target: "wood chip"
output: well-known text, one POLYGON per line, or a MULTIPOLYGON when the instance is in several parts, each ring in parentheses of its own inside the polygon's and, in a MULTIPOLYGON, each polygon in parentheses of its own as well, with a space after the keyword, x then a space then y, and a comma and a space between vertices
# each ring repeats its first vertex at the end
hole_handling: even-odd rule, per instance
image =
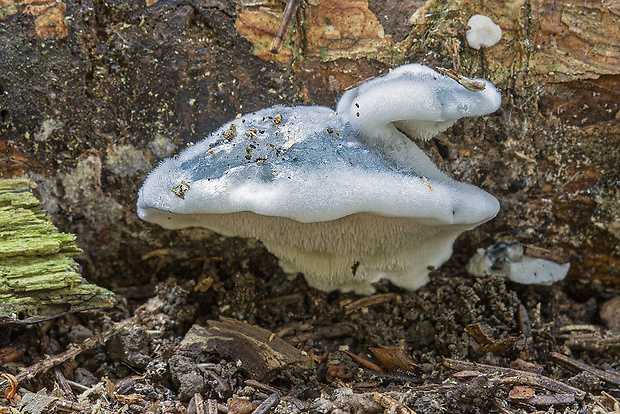
POLYGON ((382 346, 369 348, 377 360, 390 372, 399 371, 408 372, 417 371, 421 371, 421 367, 413 361, 413 359, 404 351, 404 347, 399 345, 393 346, 382 346))
POLYGON ((562 405, 571 404, 575 402, 575 394, 553 394, 551 395, 536 395, 526 402, 535 406, 543 406, 562 405))
POLYGON ((599 313, 601 319, 605 326, 612 331, 616 331, 620 332, 620 296, 616 296, 616 297, 608 300, 601 305, 599 313))
POLYGON ((228 406, 228 414, 249 414, 253 412, 258 406, 250 401, 240 398, 232 398, 228 400, 227 408, 228 406))
POLYGON ((486 325, 482 326, 479 322, 474 324, 467 325, 465 329, 468 335, 472 337, 479 345, 485 345, 491 343, 492 339, 492 332, 491 328, 486 325))
POLYGON ((386 409, 386 413, 392 413, 413 414, 417 414, 413 410, 404 405, 399 401, 384 394, 378 393, 374 393, 374 400, 386 409))
POLYGON ((260 380, 269 372, 293 365, 308 368, 314 367, 312 360, 306 355, 277 336, 268 341, 273 333, 263 328, 228 318, 224 318, 220 321, 208 321, 208 328, 197 325, 192 326, 181 343, 181 348, 198 353, 216 354, 221 358, 228 360, 241 362, 241 369, 246 372, 254 379, 260 380))
POLYGON ((529 400, 536 395, 535 390, 529 387, 521 386, 514 386, 509 392, 509 397, 513 400, 520 401, 529 400))

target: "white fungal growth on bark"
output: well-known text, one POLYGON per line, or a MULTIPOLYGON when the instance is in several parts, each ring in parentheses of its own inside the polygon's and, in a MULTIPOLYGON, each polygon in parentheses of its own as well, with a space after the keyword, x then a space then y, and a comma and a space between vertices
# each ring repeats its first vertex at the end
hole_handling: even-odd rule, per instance
POLYGON ((467 23, 470 28, 466 33, 466 36, 469 46, 475 49, 479 49, 482 47, 490 47, 499 42, 502 36, 502 29, 488 17, 483 15, 478 14, 471 17, 467 23))
POLYGON ((570 268, 570 263, 560 264, 545 259, 529 257, 523 254, 523 247, 520 242, 512 240, 503 240, 486 249, 478 249, 477 253, 471 258, 467 266, 467 270, 472 276, 483 277, 492 275, 503 277, 520 284, 533 284, 550 285, 565 278, 570 268))
POLYGON ((452 78, 420 65, 412 64, 395 69, 388 75, 371 81, 344 94, 339 103, 337 112, 325 107, 275 107, 248 114, 225 125, 202 141, 160 164, 148 177, 139 193, 138 216, 167 228, 204 227, 224 235, 257 238, 278 258, 286 272, 302 272, 311 286, 323 290, 341 290, 367 294, 373 291, 372 283, 384 278, 403 288, 416 289, 428 282, 428 267, 438 267, 451 256, 453 242, 460 233, 493 218, 499 210, 499 203, 493 196, 474 186, 455 181, 439 170, 412 140, 427 139, 446 129, 461 117, 482 115, 496 111, 500 104, 500 95, 492 84, 482 79, 484 90, 471 92, 452 78))

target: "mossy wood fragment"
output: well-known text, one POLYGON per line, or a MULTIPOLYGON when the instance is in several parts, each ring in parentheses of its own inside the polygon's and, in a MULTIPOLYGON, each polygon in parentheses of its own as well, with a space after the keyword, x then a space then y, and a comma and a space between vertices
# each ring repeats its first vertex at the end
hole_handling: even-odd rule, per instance
POLYGON ((85 281, 78 272, 78 265, 72 258, 83 252, 75 243, 73 234, 60 233, 52 223, 30 190, 37 186, 26 179, 0 179, 0 324, 13 323, 29 323, 47 319, 71 312, 111 306, 114 302, 113 293, 85 281))

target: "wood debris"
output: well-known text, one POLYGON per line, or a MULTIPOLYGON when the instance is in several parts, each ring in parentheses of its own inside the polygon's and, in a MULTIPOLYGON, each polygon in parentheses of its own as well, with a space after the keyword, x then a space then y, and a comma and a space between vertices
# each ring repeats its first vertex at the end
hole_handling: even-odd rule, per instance
POLYGON ((390 372, 399 371, 406 372, 421 371, 421 367, 413 361, 411 357, 405 353, 404 347, 399 345, 393 346, 381 346, 369 348, 372 353, 386 369, 390 372))
POLYGON ((76 244, 74 235, 59 232, 40 205, 39 201, 31 192, 37 185, 26 179, 0 179, 0 325, 10 323, 30 323, 44 320, 59 316, 65 313, 112 306, 115 302, 112 292, 86 282, 79 273, 77 263, 72 259, 83 252, 76 244))
POLYGON ((111 328, 105 331, 85 340, 82 344, 72 346, 66 351, 60 354, 50 356, 29 367, 21 371, 16 377, 18 381, 30 380, 39 374, 74 358, 84 352, 93 349, 102 344, 108 339, 127 328, 135 326, 145 322, 151 317, 151 313, 139 309, 134 317, 129 318, 117 323, 111 328))
POLYGON ((344 306, 345 313, 348 314, 355 312, 361 309, 395 300, 401 296, 396 293, 385 293, 383 294, 377 294, 359 299, 344 306))
POLYGON ((605 352, 611 350, 616 350, 620 349, 620 331, 611 331, 602 332, 600 328, 592 325, 570 325, 564 327, 559 330, 559 338, 565 341, 564 343, 570 350, 582 350, 600 352, 605 352))
POLYGON ((271 411, 271 409, 278 405, 280 403, 281 397, 278 393, 272 393, 269 397, 262 402, 251 414, 265 414, 271 411))
POLYGON ((222 358, 235 361, 240 361, 242 370, 248 373, 254 379, 261 379, 268 373, 292 365, 309 368, 314 366, 312 360, 306 355, 277 336, 270 341, 272 333, 266 329, 228 318, 223 317, 221 321, 208 321, 208 327, 194 325, 187 333, 181 344, 181 348, 199 353, 215 354, 222 358))
POLYGON ((473 79, 457 74, 454 70, 438 67, 437 66, 436 70, 441 73, 455 80, 456 81, 468 90, 474 92, 478 92, 484 90, 486 86, 484 82, 473 79))
POLYGON ((474 353, 477 355, 483 355, 490 352, 498 354, 502 353, 513 346, 517 342, 517 337, 510 337, 503 339, 494 340, 489 336, 490 334, 488 327, 483 327, 481 324, 477 323, 466 326, 466 332, 477 342, 477 346, 474 346, 474 353))
POLYGON ((285 37, 292 23, 293 17, 296 13, 302 0, 288 0, 285 7, 282 17, 275 34, 269 50, 271 53, 276 54, 280 51, 285 37))
POLYGON ((573 371, 578 372, 585 371, 607 382, 620 386, 620 374, 609 371, 604 371, 600 369, 596 368, 567 356, 552 351, 549 356, 555 362, 573 371))
POLYGON ((416 414, 415 412, 397 400, 386 395, 379 393, 374 393, 374 400, 381 405, 385 409, 384 413, 397 414, 395 413, 404 414, 416 414))
POLYGON ((525 339, 527 348, 526 347, 525 354, 522 356, 527 359, 531 357, 534 353, 534 343, 532 333, 531 321, 528 314, 527 309, 521 304, 518 309, 517 314, 517 319, 519 323, 519 327, 522 334, 525 339))
POLYGON ((536 386, 557 393, 574 395, 576 399, 581 401, 585 397, 586 393, 579 389, 566 384, 560 381, 541 375, 509 368, 500 367, 451 359, 444 359, 444 367, 456 370, 478 371, 484 374, 493 375, 497 376, 500 384, 514 384, 536 386))
POLYGON ((381 367, 369 360, 360 356, 349 351, 345 351, 346 354, 350 357, 357 363, 366 368, 376 372, 383 372, 383 369, 381 367))

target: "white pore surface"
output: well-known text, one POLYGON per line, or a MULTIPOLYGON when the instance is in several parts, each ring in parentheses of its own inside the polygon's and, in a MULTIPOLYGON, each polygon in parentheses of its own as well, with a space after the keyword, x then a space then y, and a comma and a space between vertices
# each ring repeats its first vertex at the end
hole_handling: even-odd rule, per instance
MULTIPOLYGON (((324 107, 286 107, 278 106, 243 116, 228 123, 202 141, 181 152, 178 157, 165 160, 149 175, 139 193, 138 214, 140 218, 173 229, 195 226, 208 228, 225 235, 257 238, 285 264, 287 269, 302 271, 312 286, 325 290, 339 289, 367 293, 372 291, 370 283, 384 277, 403 287, 414 289, 427 282, 428 266, 438 267, 450 257, 454 240, 460 233, 494 217, 500 208, 495 198, 477 187, 455 181, 437 169, 427 156, 406 136, 390 125, 385 125, 375 138, 389 142, 388 146, 359 139, 363 132, 350 123, 347 115, 339 115, 324 107), (182 184, 187 189, 180 197, 178 189, 182 184)), ((419 65, 409 65, 391 72, 410 77, 409 71, 420 72, 433 86, 427 88, 417 75, 412 82, 422 88, 416 94, 430 94, 427 107, 432 111, 443 106, 447 108, 444 116, 427 115, 423 120, 456 120, 456 111, 466 115, 495 111, 499 105, 499 95, 491 84, 474 96, 457 83, 419 65), (474 109, 476 102, 485 108, 474 109), (445 99, 444 105, 435 101, 445 99)), ((392 110, 398 112, 397 120, 424 116, 416 104, 410 107, 409 115, 390 100, 394 94, 377 92, 373 87, 371 92, 379 115, 392 110)), ((384 90, 400 89, 403 81, 399 76, 396 84, 382 82, 384 90)), ((411 91, 409 97, 419 104, 424 101, 411 91)), ((361 92, 358 97, 371 105, 361 92)))
POLYGON ((499 42, 502 36, 502 29, 488 17, 483 15, 478 14, 473 16, 468 20, 467 24, 471 29, 466 32, 466 38, 469 46, 475 49, 479 49, 482 47, 489 47, 494 45, 499 42))

